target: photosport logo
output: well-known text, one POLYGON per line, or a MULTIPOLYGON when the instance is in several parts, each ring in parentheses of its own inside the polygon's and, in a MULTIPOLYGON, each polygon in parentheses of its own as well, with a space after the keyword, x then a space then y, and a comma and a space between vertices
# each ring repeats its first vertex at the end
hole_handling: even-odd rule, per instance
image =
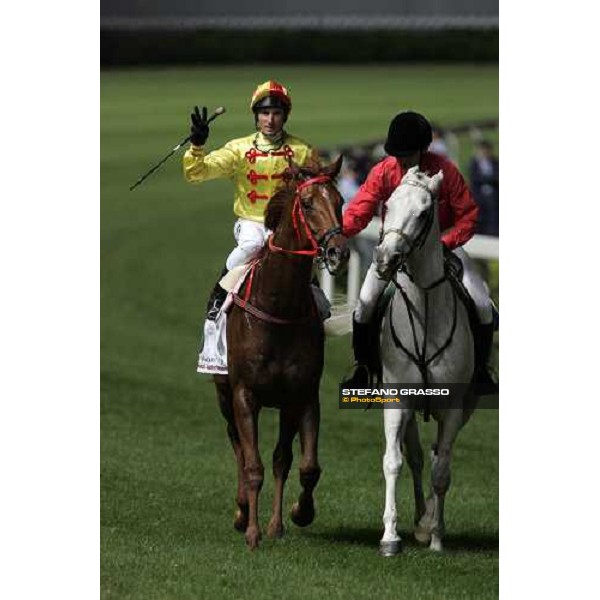
POLYGON ((339 385, 339 408, 343 409, 388 408, 411 408, 417 410, 437 410, 453 408, 462 408, 474 405, 478 408, 498 408, 498 395, 477 397, 472 394, 471 384, 458 383, 446 384, 417 384, 385 383, 379 387, 367 388, 348 388, 343 385, 339 385))

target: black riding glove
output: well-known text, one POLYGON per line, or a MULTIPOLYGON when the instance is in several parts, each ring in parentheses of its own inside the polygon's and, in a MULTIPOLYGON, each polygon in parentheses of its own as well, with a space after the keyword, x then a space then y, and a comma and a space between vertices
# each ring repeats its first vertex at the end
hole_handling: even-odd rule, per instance
POLYGON ((197 106, 196 106, 193 113, 191 115, 192 126, 191 127, 191 143, 196 146, 203 146, 208 138, 209 132, 209 128, 207 118, 207 107, 202 107, 202 115, 201 115, 197 106))

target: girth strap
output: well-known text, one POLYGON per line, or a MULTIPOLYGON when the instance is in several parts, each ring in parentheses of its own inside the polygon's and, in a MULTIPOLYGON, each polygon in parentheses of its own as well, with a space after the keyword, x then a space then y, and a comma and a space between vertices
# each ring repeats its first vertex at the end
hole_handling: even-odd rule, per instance
POLYGON ((235 304, 253 316, 265 322, 283 325, 291 325, 304 324, 314 317, 312 313, 300 319, 285 319, 273 316, 258 308, 251 304, 246 300, 241 298, 237 294, 233 293, 232 295, 234 304, 235 304))

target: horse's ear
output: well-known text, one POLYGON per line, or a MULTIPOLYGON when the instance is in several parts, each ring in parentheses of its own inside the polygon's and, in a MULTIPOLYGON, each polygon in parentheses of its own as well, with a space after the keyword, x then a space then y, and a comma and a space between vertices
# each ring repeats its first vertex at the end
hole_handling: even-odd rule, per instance
POLYGON ((336 160, 322 170, 322 174, 329 176, 333 179, 337 178, 342 166, 343 160, 343 154, 340 154, 336 160))
POLYGON ((428 188, 432 194, 437 195, 441 186, 443 179, 443 173, 441 169, 436 174, 431 177, 428 183, 428 188))

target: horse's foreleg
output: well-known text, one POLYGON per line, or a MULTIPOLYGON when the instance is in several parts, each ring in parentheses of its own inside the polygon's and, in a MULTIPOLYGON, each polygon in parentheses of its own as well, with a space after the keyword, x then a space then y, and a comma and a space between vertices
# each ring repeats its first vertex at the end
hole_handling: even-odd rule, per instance
POLYGON ((278 442, 273 454, 273 473, 275 480, 275 492, 273 502, 273 510, 267 533, 271 537, 281 537, 284 531, 282 517, 282 509, 284 488, 291 466, 293 458, 292 445, 294 437, 298 429, 298 410, 287 408, 281 408, 279 427, 279 437, 278 442))
POLYGON ((260 538, 260 530, 258 522, 258 496, 264 482, 264 468, 260 456, 258 444, 258 419, 259 409, 254 403, 251 392, 245 388, 240 386, 235 389, 233 405, 236 427, 239 435, 244 461, 244 480, 248 502, 248 523, 245 535, 247 543, 250 549, 254 549, 258 546, 260 538))
POLYGON ((242 533, 245 532, 248 524, 248 514, 249 510, 247 493, 245 484, 244 467, 244 459, 242 449, 237 431, 233 423, 228 426, 228 434, 235 453, 237 465, 237 489, 236 502, 238 507, 234 519, 234 528, 242 533))
POLYGON ((238 508, 234 520, 234 528, 241 532, 245 532, 248 521, 248 501, 244 481, 244 463, 243 454, 238 434, 236 428, 233 412, 232 395, 231 389, 227 383, 221 383, 217 382, 217 390, 220 410, 227 423, 227 433, 235 454, 237 466, 237 481, 238 479, 236 501, 238 508))
POLYGON ((454 442, 463 422, 462 409, 448 409, 444 415, 441 430, 438 436, 436 452, 432 465, 431 481, 432 491, 432 507, 431 516, 428 524, 431 536, 430 550, 440 551, 444 548, 442 542, 445 531, 444 514, 445 496, 450 486, 451 478, 451 453, 454 442))
POLYGON ((383 514, 384 533, 380 543, 380 555, 385 556, 393 556, 401 551, 401 539, 397 532, 396 484, 402 468, 403 460, 401 449, 402 439, 406 425, 412 416, 412 411, 405 409, 384 409, 384 427, 386 442, 386 449, 383 459, 383 470, 386 484, 384 516, 383 514))
POLYGON ((305 407, 300 420, 299 431, 300 435, 301 459, 299 468, 300 474, 300 482, 303 489, 299 497, 298 502, 293 505, 291 512, 292 522, 301 527, 307 526, 313 522, 315 515, 313 492, 320 478, 321 470, 318 460, 318 439, 320 419, 320 408, 317 393, 316 400, 305 407))
POLYGON ((414 413, 406 425, 406 431, 404 437, 404 445, 406 460, 412 474, 415 506, 415 511, 414 524, 417 525, 424 514, 426 509, 424 495, 422 478, 424 462, 423 452, 419 436, 418 424, 414 413))

